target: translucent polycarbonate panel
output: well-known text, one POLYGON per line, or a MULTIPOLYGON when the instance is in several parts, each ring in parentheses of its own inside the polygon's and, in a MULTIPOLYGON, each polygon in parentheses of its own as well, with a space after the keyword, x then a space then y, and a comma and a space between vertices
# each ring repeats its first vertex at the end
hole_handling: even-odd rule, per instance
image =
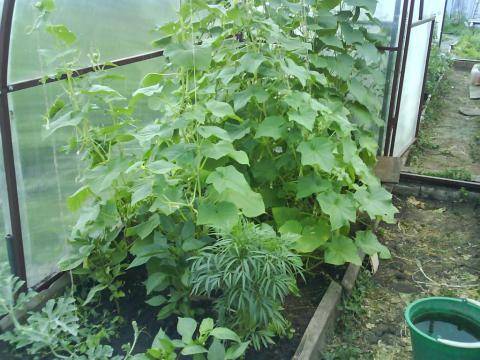
POLYGON ((434 1, 429 1, 425 2, 424 7, 424 18, 428 18, 435 15, 436 25, 436 31, 435 35, 436 39, 440 39, 442 29, 443 25, 444 17, 445 4, 447 0, 438 0, 434 1))
POLYGON ((378 2, 375 13, 375 17, 379 19, 382 24, 381 28, 381 32, 386 35, 387 39, 387 43, 384 45, 396 46, 398 42, 398 33, 401 17, 402 5, 404 0, 383 0, 378 2))
MULTIPOLYGON (((74 0, 56 0, 56 8, 47 20, 53 24, 64 24, 76 35, 77 41, 71 46, 79 51, 77 66, 82 67, 91 65, 89 54, 96 53, 100 54, 101 61, 110 61, 143 53, 153 51, 152 41, 156 39, 157 34, 153 31, 155 27, 175 18, 180 0, 74 0)), ((66 51, 57 47, 54 38, 42 29, 29 34, 29 30, 39 13, 33 5, 37 2, 30 0, 17 0, 14 15, 10 55, 9 79, 10 83, 54 74, 64 61, 60 55, 66 51)), ((69 59, 73 56, 68 54, 63 59, 69 59)))
POLYGON ((396 137, 395 141, 394 156, 398 156, 402 155, 415 139, 416 128, 419 112, 420 102, 422 98, 422 92, 429 42, 431 27, 429 22, 412 28, 405 71, 405 76, 403 86, 403 92, 400 106, 398 123, 396 137))
MULTIPOLYGON (((66 154, 63 149, 73 134, 71 128, 66 128, 50 136, 46 137, 43 117, 48 107, 62 91, 63 83, 59 82, 8 94, 12 113, 12 128, 23 235, 28 285, 32 286, 57 270, 57 263, 68 251, 67 240, 77 216, 67 209, 66 199, 82 185, 79 181, 84 170, 85 166, 76 154, 66 154)), ((164 60, 160 58, 108 70, 108 73, 123 76, 112 78, 106 85, 111 86, 127 97, 138 87, 143 76, 158 69, 164 60)), ((152 116, 147 116, 147 109, 136 112, 140 122, 144 118, 152 121, 152 116)), ((93 76, 89 81, 94 84, 93 76)))
POLYGON ((60 150, 67 143, 69 136, 66 130, 50 137, 45 137, 43 114, 45 114, 48 104, 54 100, 61 90, 60 84, 55 84, 12 93, 8 96, 11 108, 12 132, 13 137, 22 228, 28 285, 33 286, 50 274, 55 271, 57 262, 67 251, 68 226, 73 222, 73 215, 66 209, 66 197, 74 192, 76 187, 75 178, 81 171, 75 155, 67 155, 60 150))

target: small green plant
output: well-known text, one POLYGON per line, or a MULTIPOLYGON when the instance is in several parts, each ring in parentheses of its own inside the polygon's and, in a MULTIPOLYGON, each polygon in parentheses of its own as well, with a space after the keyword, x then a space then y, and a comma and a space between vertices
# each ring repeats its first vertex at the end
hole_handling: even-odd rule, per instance
POLYGON ((209 318, 203 319, 199 327, 196 321, 190 318, 178 318, 177 328, 177 332, 181 335, 181 339, 171 339, 162 328, 155 337, 151 347, 146 353, 135 355, 133 360, 174 360, 178 359, 180 354, 182 359, 186 356, 192 356, 196 360, 232 360, 240 358, 245 352, 250 342, 242 342, 239 336, 230 329, 222 327, 215 327, 213 319, 209 318))
MULTIPOLYGON (((47 358, 84 360, 91 359, 105 360, 110 359, 120 360, 129 358, 132 349, 127 351, 127 356, 113 356, 113 348, 102 343, 112 335, 106 325, 96 326, 88 323, 84 313, 73 296, 62 296, 56 299, 50 299, 40 311, 30 313, 24 322, 20 322, 16 315, 26 308, 27 303, 35 297, 36 293, 32 291, 25 293, 21 292, 24 282, 10 274, 8 264, 0 264, 0 271, 0 316, 4 315, 9 317, 13 324, 13 329, 0 334, 0 340, 9 344, 18 351, 24 351, 33 359, 42 359, 47 358)), ((135 340, 138 336, 138 331, 134 323, 135 340)))
POLYGON ((272 228, 265 224, 259 226, 246 222, 233 229, 231 233, 218 234, 219 240, 214 244, 201 250, 201 254, 193 258, 192 273, 193 293, 215 297, 215 308, 219 316, 219 321, 225 323, 233 328, 242 336, 252 341, 253 346, 257 349, 273 342, 272 338, 277 335, 286 336, 289 328, 289 324, 282 314, 282 305, 287 295, 292 294, 298 295, 297 279, 302 273, 302 262, 300 256, 293 251, 294 242, 291 235, 278 236, 272 228))

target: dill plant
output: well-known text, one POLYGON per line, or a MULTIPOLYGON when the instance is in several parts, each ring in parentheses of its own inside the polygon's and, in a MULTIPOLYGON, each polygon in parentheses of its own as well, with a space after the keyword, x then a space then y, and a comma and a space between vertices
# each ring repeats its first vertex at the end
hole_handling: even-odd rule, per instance
POLYGON ((302 275, 302 260, 292 249, 294 243, 291 235, 278 236, 270 226, 265 224, 259 225, 245 222, 235 227, 230 233, 218 233, 219 240, 214 244, 203 249, 200 255, 192 258, 192 277, 193 293, 199 295, 205 295, 216 298, 214 307, 218 314, 220 322, 224 323, 252 342, 253 346, 257 349, 272 343, 275 335, 285 336, 290 325, 288 321, 282 314, 282 305, 287 295, 291 294, 298 295, 297 277, 302 275))

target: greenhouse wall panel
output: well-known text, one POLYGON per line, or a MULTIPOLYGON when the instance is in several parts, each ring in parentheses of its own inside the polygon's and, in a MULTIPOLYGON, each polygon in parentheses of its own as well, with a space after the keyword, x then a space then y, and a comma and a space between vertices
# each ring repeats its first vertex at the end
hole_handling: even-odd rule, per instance
MULTIPOLYGON (((78 52, 78 68, 91 65, 91 54, 98 54, 102 62, 133 56, 153 50, 152 40, 156 40, 155 27, 173 19, 179 6, 179 0, 164 0, 160 1, 150 0, 135 1, 131 0, 104 0, 100 1, 90 0, 57 0, 56 9, 51 15, 51 22, 66 25, 76 36, 75 48, 78 52)), ((72 54, 61 47, 56 47, 49 34, 44 31, 31 31, 38 15, 38 10, 34 8, 32 0, 17 0, 14 14, 10 55, 9 82, 13 83, 56 73, 57 67, 72 54)))
POLYGON ((394 152, 393 156, 401 156, 414 141, 416 133, 416 129, 423 87, 425 69, 428 53, 431 28, 431 21, 420 25, 416 26, 411 29, 411 33, 407 59, 405 69, 405 76, 403 86, 404 90, 401 98, 398 123, 396 135, 394 152))

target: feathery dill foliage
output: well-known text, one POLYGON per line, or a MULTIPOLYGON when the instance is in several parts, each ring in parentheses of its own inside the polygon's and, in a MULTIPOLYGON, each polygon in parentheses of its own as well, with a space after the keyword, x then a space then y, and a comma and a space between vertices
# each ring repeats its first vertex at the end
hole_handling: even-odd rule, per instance
POLYGON ((276 335, 284 336, 289 328, 289 324, 282 314, 282 305, 286 296, 290 294, 299 295, 296 280, 298 275, 302 276, 302 262, 300 256, 291 250, 294 244, 292 235, 279 236, 269 225, 263 224, 259 226, 245 222, 233 229, 229 234, 218 234, 219 240, 214 244, 203 249, 200 255, 193 258, 192 271, 193 294, 217 297, 214 305, 220 320, 251 341, 255 348, 259 348, 273 342, 272 338, 276 335))

